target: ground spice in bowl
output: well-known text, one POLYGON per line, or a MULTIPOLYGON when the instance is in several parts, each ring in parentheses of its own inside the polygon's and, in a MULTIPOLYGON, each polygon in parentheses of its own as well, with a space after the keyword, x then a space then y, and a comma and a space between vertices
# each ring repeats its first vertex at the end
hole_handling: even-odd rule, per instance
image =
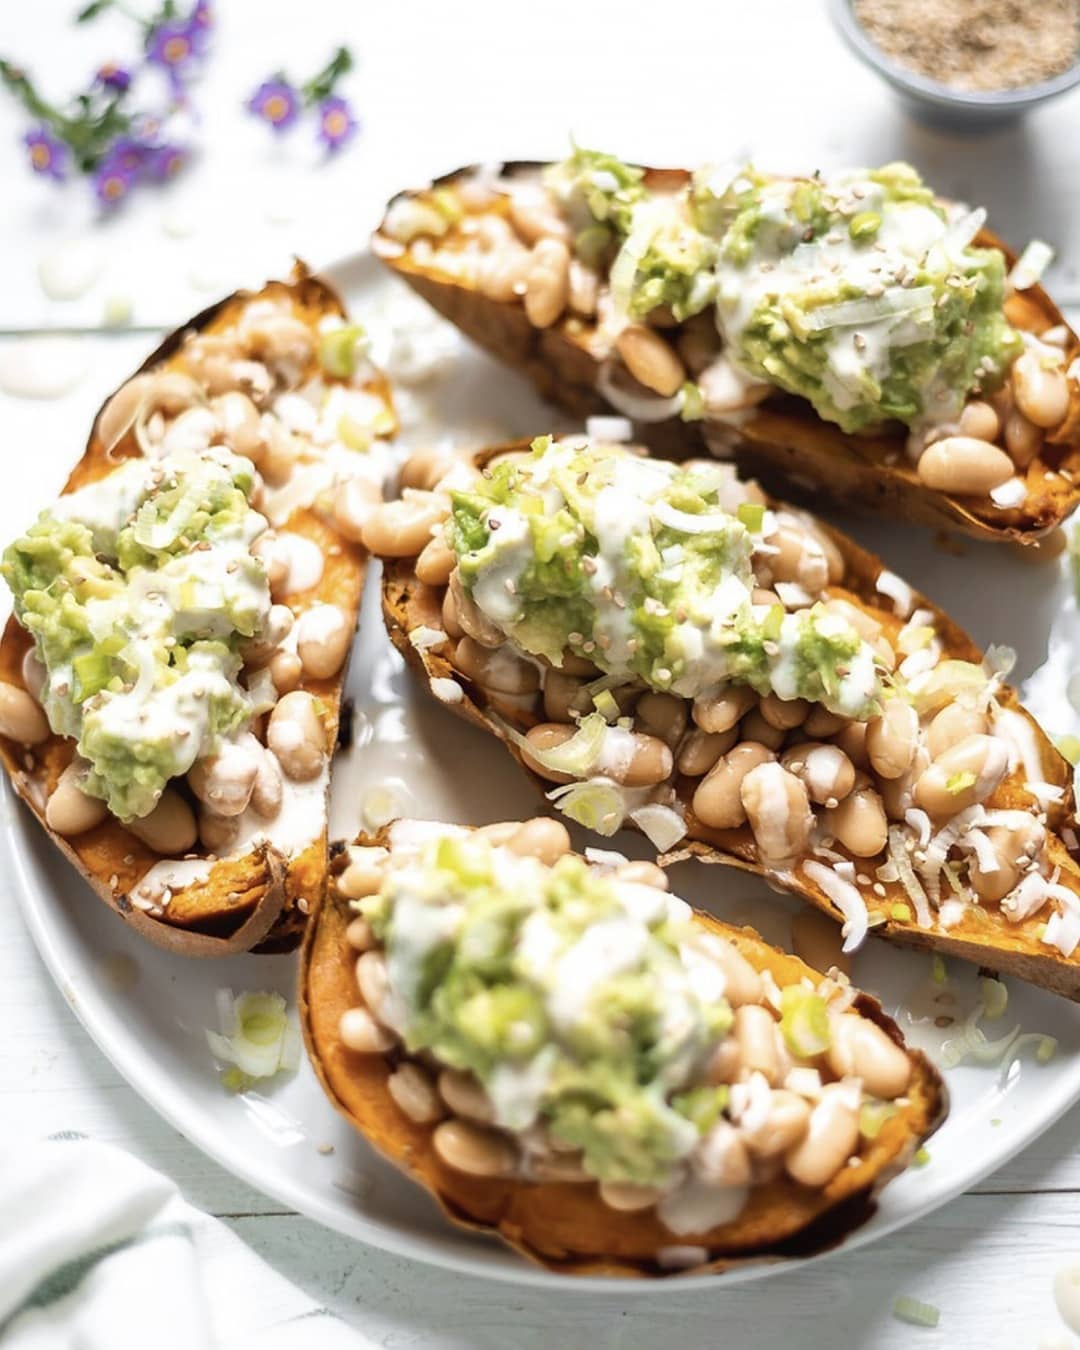
POLYGON ((853 0, 853 14, 869 38, 897 63, 957 90, 996 91, 1038 84, 1064 72, 1076 62, 1080 45, 1080 0, 853 0))

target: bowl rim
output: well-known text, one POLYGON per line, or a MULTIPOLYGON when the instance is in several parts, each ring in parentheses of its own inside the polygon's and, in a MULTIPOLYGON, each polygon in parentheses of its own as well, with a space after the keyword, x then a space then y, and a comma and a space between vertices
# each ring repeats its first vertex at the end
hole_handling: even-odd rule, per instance
POLYGON ((1000 111, 1023 108, 1065 92, 1080 83, 1080 44, 1070 66, 1050 79, 1013 88, 984 91, 962 90, 925 76, 896 62, 869 36, 854 13, 853 0, 830 0, 829 6, 834 22, 847 43, 862 60, 876 69, 886 79, 913 95, 958 109, 1000 111))

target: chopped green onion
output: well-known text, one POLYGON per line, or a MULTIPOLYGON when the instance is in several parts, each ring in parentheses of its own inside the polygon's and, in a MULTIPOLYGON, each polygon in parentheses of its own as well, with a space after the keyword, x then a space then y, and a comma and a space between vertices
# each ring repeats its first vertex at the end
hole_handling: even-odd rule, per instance
POLYGON ((931 977, 934 983, 943 985, 947 982, 948 976, 944 959, 936 953, 931 956, 931 977))
POLYGON ((680 392, 680 398, 679 417, 685 422, 702 420, 705 414, 704 399, 700 388, 695 382, 687 381, 682 386, 680 392))
POLYGON ((885 1123, 897 1114, 898 1108, 892 1102, 871 1102, 867 1101, 861 1106, 859 1116, 859 1127, 861 1135, 868 1140, 872 1140, 877 1137, 885 1123))
POLYGON ((762 625, 763 638, 768 641, 775 641, 779 639, 786 611, 780 603, 771 607, 762 625))
POLYGON ((984 1013, 987 1020, 995 1020, 1004 1014, 1008 1003, 1008 991, 1005 985, 1000 980, 992 978, 980 978, 980 983, 984 1013))
POLYGON ((975 785, 977 781, 976 775, 970 771, 962 771, 950 775, 946 782, 946 789, 951 794, 956 795, 975 785))
POLYGON ((366 338, 364 328, 356 323, 328 330, 320 335, 318 355, 320 365, 325 373, 336 378, 349 378, 356 372, 359 356, 364 353, 366 338))
POLYGON ((244 992, 234 998, 231 990, 218 990, 217 1002, 221 1032, 206 1031, 207 1040, 214 1057, 232 1067, 222 1072, 222 1082, 231 1091, 243 1091, 256 1079, 272 1077, 280 1071, 295 1071, 299 1064, 300 1044, 297 1029, 289 1019, 286 1000, 278 993, 244 992))
POLYGON ((728 1104, 729 1089, 725 1084, 716 1087, 710 1086, 698 1087, 674 1096, 671 1101, 672 1108, 696 1126, 700 1134, 705 1135, 718 1120, 728 1104))
POLYGON ((609 689, 602 689, 593 698, 594 708, 610 724, 618 720, 620 716, 620 710, 618 704, 609 689))
POLYGON ((430 194, 430 199, 438 211, 449 223, 454 224, 461 220, 464 214, 463 209, 454 192, 448 188, 434 188, 430 194))
POLYGON ((831 1045, 831 1033, 825 1000, 817 994, 798 985, 791 985, 784 988, 781 997, 781 1031, 788 1048, 799 1058, 808 1059, 824 1052, 831 1045))
POLYGON ((625 817, 625 800, 617 785, 607 779, 596 779, 588 782, 568 784, 554 789, 546 794, 562 814, 586 828, 606 836, 614 835, 621 826, 625 817))
POLYGON ((110 327, 121 327, 127 325, 131 320, 133 312, 133 303, 130 297, 120 293, 106 296, 103 313, 104 323, 110 327))
POLYGON ((940 1320, 940 1310, 934 1305, 922 1302, 907 1296, 900 1296, 894 1301, 892 1313, 894 1317, 909 1324, 931 1328, 937 1327, 940 1320))
POLYGON ((1008 276, 1008 282, 1014 290, 1022 290, 1030 288, 1038 282, 1054 257, 1054 249, 1043 241, 1035 239, 1027 244, 1008 276))
POLYGON ((761 530, 766 508, 762 503, 744 502, 737 507, 737 519, 752 533, 757 533, 761 530))
POLYGON ((338 438, 347 448, 359 452, 365 452, 369 450, 374 440, 373 429, 370 425, 363 422, 345 412, 338 420, 337 431, 338 438))
POLYGON ((546 750, 536 747, 523 735, 515 729, 507 725, 507 735, 527 756, 549 770, 581 779, 586 778, 597 764, 608 728, 604 716, 597 712, 584 717, 578 725, 577 731, 565 742, 546 750))
POLYGON ((892 919, 901 922, 910 922, 912 919, 912 912, 911 908, 908 904, 901 902, 891 904, 889 913, 892 919))
POLYGON ((848 224, 849 236, 854 240, 871 238, 877 234, 882 222, 882 216, 877 211, 862 211, 853 216, 848 224))
POLYGON ((920 1168, 928 1165, 931 1160, 931 1156, 928 1150, 924 1147, 920 1147, 913 1156, 912 1165, 920 1168))
POLYGON ((1035 1057, 1037 1062, 1041 1064, 1048 1063, 1054 1056, 1056 1052, 1058 1044, 1056 1038, 1049 1036, 1043 1036, 1036 1051, 1035 1057))
POLYGON ((1072 735, 1063 735, 1055 740, 1055 745, 1059 752, 1068 762, 1073 767, 1080 765, 1080 737, 1072 735))

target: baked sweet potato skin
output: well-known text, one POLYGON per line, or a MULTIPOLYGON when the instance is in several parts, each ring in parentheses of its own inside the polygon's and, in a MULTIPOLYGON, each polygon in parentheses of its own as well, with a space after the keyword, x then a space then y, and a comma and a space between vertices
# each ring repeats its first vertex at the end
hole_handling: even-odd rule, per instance
MULTIPOLYGON (((895 918, 893 906, 910 901, 900 881, 881 883, 882 894, 865 895, 875 935, 908 946, 970 961, 1003 974, 1013 975, 1075 1001, 1080 1001, 1080 948, 1069 958, 1038 940, 1042 918, 1037 914, 1019 923, 1008 922, 995 907, 970 907, 951 929, 923 929, 914 921, 895 918)), ((405 659, 428 685, 434 679, 452 680, 461 690, 460 701, 441 700, 457 715, 499 738, 542 793, 551 787, 526 764, 517 745, 504 732, 507 722, 524 731, 544 718, 502 702, 496 710, 483 690, 453 666, 449 644, 418 649, 407 636, 418 626, 442 629, 441 592, 416 580, 411 560, 384 561, 382 593, 383 613, 390 637, 405 659)), ((697 780, 676 779, 674 786, 686 818, 687 838, 659 860, 666 865, 691 857, 764 875, 840 922, 842 915, 825 893, 799 868, 778 873, 762 864, 749 827, 716 831, 695 818, 690 803, 697 780)), ((1046 807, 1049 858, 1060 871, 1060 882, 1080 897, 1080 864, 1061 833, 1076 819, 1071 768, 1008 686, 1001 689, 999 703, 1023 717, 1030 726, 1041 757, 1044 781, 1062 790, 1062 798, 1046 807)), ((880 560, 839 531, 824 525, 843 558, 846 572, 841 583, 826 588, 828 594, 853 602, 880 622, 891 638, 904 622, 883 605, 876 579, 886 570, 880 560)), ((983 655, 968 635, 929 599, 913 592, 913 605, 931 611, 946 658, 979 662, 983 655)), ((1006 779, 991 799, 995 806, 1031 809, 1016 774, 1006 779)), ((527 446, 522 442, 483 453, 477 462, 527 446)), ((851 858, 859 871, 866 866, 864 859, 851 858)))
MULTIPOLYGON (((731 460, 778 494, 809 501, 829 498, 853 507, 938 528, 948 528, 989 541, 1032 543, 1062 524, 1080 503, 1080 385, 1073 379, 1069 413, 1023 474, 1028 496, 1021 508, 999 509, 987 498, 952 496, 923 485, 904 451, 906 431, 850 436, 818 418, 808 403, 777 390, 735 427, 716 421, 635 424, 635 438, 660 453, 683 459, 707 450, 731 460)), ((440 313, 485 350, 527 376, 542 396, 579 418, 614 411, 596 386, 606 353, 591 322, 567 314, 547 330, 533 327, 520 300, 504 303, 487 298, 467 278, 448 274, 379 231, 373 237, 373 251, 440 313)), ((1010 295, 1005 311, 1015 327, 1037 335, 1066 323, 1059 309, 1041 285, 1010 295)), ((419 197, 477 175, 476 167, 467 167, 443 176, 430 188, 401 193, 396 197, 419 197)), ((650 187, 681 186, 689 176, 684 170, 645 170, 650 187)), ((545 166, 535 162, 517 162, 504 166, 507 177, 534 176, 545 166)), ((1000 248, 1011 266, 1017 255, 990 231, 983 229, 975 243, 1000 248)), ((1067 363, 1080 354, 1080 339, 1069 329, 1067 363)), ((439 244, 454 248, 453 229, 439 244)))
MULTIPOLYGON (((532 1261, 558 1273, 581 1276, 657 1277, 673 1274, 658 1263, 661 1250, 687 1242, 708 1247, 710 1259, 693 1274, 714 1273, 744 1265, 810 1255, 836 1245, 871 1216, 879 1189, 909 1163, 914 1153, 945 1117, 947 1096, 941 1078, 921 1052, 909 1050, 915 1071, 905 1103, 872 1141, 864 1141, 858 1164, 844 1168, 822 1191, 811 1190, 784 1177, 754 1189, 740 1218, 703 1235, 676 1239, 652 1213, 619 1214, 602 1204, 593 1185, 476 1179, 454 1171, 439 1159, 431 1144, 432 1126, 416 1124, 397 1108, 385 1084, 394 1064, 389 1056, 356 1054, 343 1046, 337 1030, 342 1013, 357 1003, 353 970, 355 958, 344 937, 353 912, 332 883, 308 925, 301 956, 300 1015, 309 1059, 333 1104, 383 1156, 430 1192, 452 1223, 497 1236, 532 1261)), ((756 969, 770 971, 780 986, 819 976, 797 958, 768 945, 751 928, 736 929, 700 912, 697 921, 732 940, 756 969)), ((873 998, 861 993, 854 1007, 903 1045, 901 1033, 873 998)), ((360 843, 387 843, 386 833, 360 843)))
MULTIPOLYGON (((47 828, 44 815, 47 799, 74 752, 74 742, 55 735, 32 749, 0 736, 0 759, 16 789, 57 847, 109 907, 152 943, 188 956, 216 956, 256 948, 267 951, 288 950, 298 943, 309 906, 325 887, 327 847, 325 832, 290 858, 264 845, 240 857, 214 861, 207 876, 177 888, 159 918, 132 903, 131 892, 160 857, 112 816, 79 836, 64 838, 47 828)), ((287 298, 295 314, 313 326, 324 315, 344 313, 340 299, 330 287, 298 263, 292 282, 269 282, 257 295, 241 291, 202 311, 165 340, 132 375, 179 366, 178 353, 188 333, 213 333, 229 326, 246 303, 259 298, 287 298)), ((335 603, 356 620, 366 567, 366 550, 344 538, 314 510, 299 506, 284 525, 290 532, 306 536, 319 546, 324 562, 323 576, 314 588, 289 594, 287 601, 298 613, 314 603, 335 603)), ((65 483, 65 494, 109 474, 118 461, 141 453, 130 431, 110 450, 99 435, 99 411, 83 455, 65 483)), ((33 639, 12 615, 0 641, 0 680, 24 687, 20 664, 33 639)), ((332 679, 304 679, 301 685, 321 700, 329 746, 335 745, 345 669, 332 679)), ((379 375, 377 386, 389 402, 387 382, 379 375)), ((206 857, 204 849, 187 857, 206 857)))

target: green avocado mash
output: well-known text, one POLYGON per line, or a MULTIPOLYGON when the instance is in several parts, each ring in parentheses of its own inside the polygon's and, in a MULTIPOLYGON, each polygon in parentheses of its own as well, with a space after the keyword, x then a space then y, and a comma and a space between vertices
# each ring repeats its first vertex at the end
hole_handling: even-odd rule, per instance
POLYGON ((408 865, 388 871, 381 892, 358 904, 386 949, 393 1016, 409 1051, 431 1050, 441 1063, 474 1073, 490 1094, 500 1126, 521 1132, 542 1121, 555 1139, 583 1151, 585 1170, 602 1180, 661 1185, 723 1112, 728 1089, 707 1085, 703 1071, 710 1054, 732 1026, 722 973, 699 946, 686 902, 653 888, 616 882, 569 855, 550 868, 463 831, 430 839, 408 865))
POLYGON ((580 232, 578 239, 591 246, 598 225, 621 244, 609 271, 616 320, 638 321, 662 306, 680 321, 715 305, 715 319, 728 358, 743 374, 807 398, 821 417, 853 433, 893 419, 917 429, 953 420, 970 392, 995 388, 1020 349, 1020 339, 1003 316, 1005 260, 999 249, 973 246, 985 212, 946 211, 909 165, 895 162, 877 170, 802 179, 769 177, 748 166, 734 173, 703 169, 683 190, 648 191, 635 171, 598 152, 580 152, 548 171, 548 184, 560 190, 575 229, 582 231, 580 203, 584 201, 595 233, 580 232), (610 193, 592 187, 597 175, 610 193))
POLYGON ((733 515, 720 504, 729 477, 724 466, 699 463, 687 466, 641 458, 618 446, 590 446, 579 439, 557 442, 546 436, 534 442, 530 456, 497 464, 475 492, 455 492, 449 534, 463 584, 478 607, 520 647, 559 666, 566 650, 591 660, 608 675, 640 679, 652 689, 693 697, 728 682, 747 684, 759 692, 820 702, 846 716, 864 719, 873 715, 882 691, 873 651, 847 622, 817 603, 789 613, 780 605, 754 605, 751 554, 773 529, 771 513, 746 502, 733 515))
POLYGON ((579 256, 592 264, 597 264, 611 243, 624 237, 630 230, 635 206, 644 199, 643 171, 601 152, 576 148, 567 160, 549 167, 545 173, 545 184, 560 203, 575 233, 575 249, 579 256))
POLYGON ((176 454, 165 461, 129 460, 107 477, 62 498, 5 551, 2 572, 14 595, 16 616, 32 635, 48 674, 41 698, 53 731, 78 739, 78 751, 92 765, 83 790, 105 800, 113 814, 124 820, 149 814, 169 779, 186 772, 194 761, 251 718, 252 701, 239 682, 241 641, 260 633, 271 604, 264 567, 248 550, 267 524, 248 502, 254 483, 251 462, 219 448, 199 454, 176 454))

